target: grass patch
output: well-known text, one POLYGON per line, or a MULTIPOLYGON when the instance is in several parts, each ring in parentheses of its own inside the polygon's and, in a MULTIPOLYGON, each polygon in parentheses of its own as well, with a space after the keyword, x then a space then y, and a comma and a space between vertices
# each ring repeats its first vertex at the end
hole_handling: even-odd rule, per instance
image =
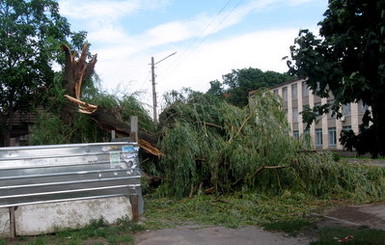
POLYGON ((349 241, 342 243, 349 245, 385 245, 385 231, 381 230, 369 229, 352 229, 340 227, 325 227, 321 229, 319 234, 320 236, 319 240, 310 244, 315 245, 325 245, 342 244, 337 240, 347 237, 348 235, 352 235, 353 239, 349 241))
POLYGON ((126 218, 118 220, 117 224, 109 225, 101 218, 93 221, 87 226, 80 229, 72 229, 58 230, 52 234, 44 235, 33 237, 21 237, 22 239, 13 240, 7 239, 0 240, 0 245, 5 244, 17 244, 40 245, 49 245, 53 244, 68 245, 95 244, 133 244, 134 240, 132 234, 139 231, 144 230, 143 226, 135 223, 126 218))
POLYGON ((219 225, 231 228, 252 225, 260 225, 282 221, 295 223, 302 219, 305 223, 309 214, 327 206, 328 202, 324 200, 315 200, 314 198, 301 193, 293 193, 285 192, 283 195, 277 196, 253 193, 247 194, 239 194, 219 196, 213 195, 204 195, 179 200, 164 198, 146 198, 145 209, 145 218, 144 225, 149 229, 171 228, 180 225, 198 224, 199 225, 219 225))
POLYGON ((89 225, 81 229, 77 230, 69 229, 71 230, 60 231, 55 234, 57 238, 68 238, 72 241, 83 241, 92 238, 92 239, 103 238, 109 242, 109 244, 119 244, 123 243, 128 244, 132 244, 133 242, 132 233, 143 230, 144 227, 131 221, 127 218, 118 220, 117 224, 113 225, 107 225, 105 221, 102 219, 92 221, 89 225))

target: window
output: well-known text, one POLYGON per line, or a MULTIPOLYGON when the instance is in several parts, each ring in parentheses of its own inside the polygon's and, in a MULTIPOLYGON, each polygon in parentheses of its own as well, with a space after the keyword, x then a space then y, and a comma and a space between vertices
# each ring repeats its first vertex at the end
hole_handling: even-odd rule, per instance
POLYGON ((278 95, 278 89, 274 89, 273 92, 275 95, 278 95))
POLYGON ((294 139, 299 140, 299 131, 298 130, 294 130, 293 133, 293 135, 294 139))
POLYGON ((346 117, 351 115, 351 104, 349 103, 347 104, 342 105, 342 116, 345 116, 346 117))
POLYGON ((291 88, 292 92, 292 100, 294 100, 298 98, 297 84, 292 84, 291 88))
POLYGON ((368 107, 361 99, 358 103, 359 111, 359 113, 364 114, 368 108, 368 107))
POLYGON ((284 101, 288 101, 288 94, 287 87, 283 87, 282 90, 282 96, 284 101))
POLYGON ((309 96, 309 89, 307 84, 305 83, 307 82, 302 82, 302 97, 304 97, 304 98, 309 96))
POLYGON ((317 147, 322 147, 323 143, 322 133, 322 129, 320 128, 316 129, 315 130, 315 143, 317 147))
POLYGON ((337 140, 336 133, 336 128, 334 127, 330 127, 332 128, 328 128, 328 134, 329 146, 333 147, 336 146, 336 138, 337 140))
POLYGON ((294 123, 298 123, 298 114, 299 116, 298 112, 298 108, 297 107, 293 107, 295 108, 292 108, 292 122, 294 123))
POLYGON ((352 130, 351 126, 343 126, 342 130, 347 132, 352 131, 352 130))

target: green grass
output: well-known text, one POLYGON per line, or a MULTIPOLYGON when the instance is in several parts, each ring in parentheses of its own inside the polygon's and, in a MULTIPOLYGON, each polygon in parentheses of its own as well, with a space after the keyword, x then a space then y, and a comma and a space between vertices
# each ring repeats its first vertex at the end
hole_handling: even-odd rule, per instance
POLYGON ((95 220, 85 227, 80 229, 72 229, 58 230, 53 234, 44 235, 33 237, 18 237, 17 241, 8 239, 0 240, 0 245, 7 244, 15 244, 40 245, 49 245, 53 244, 68 245, 95 244, 133 244, 134 240, 132 234, 139 231, 144 230, 143 226, 130 221, 126 218, 118 220, 117 224, 111 225, 107 225, 105 221, 102 219, 95 220))
POLYGON ((187 198, 179 200, 175 200, 166 198, 146 198, 145 209, 145 218, 144 225, 149 229, 171 228, 180 225, 196 224, 201 225, 218 225, 233 228, 250 225, 265 225, 269 223, 295 221, 308 219, 310 213, 315 212, 329 204, 324 200, 317 200, 312 197, 299 193, 294 193, 286 192, 282 195, 278 196, 258 194, 254 193, 250 194, 238 194, 222 196, 211 195, 199 196, 192 198, 187 198))
POLYGON ((321 238, 317 241, 310 244, 315 245, 335 245, 339 244, 354 245, 385 245, 385 231, 381 230, 367 229, 363 228, 359 229, 351 229, 340 227, 325 227, 321 229, 319 234, 321 238), (337 241, 348 236, 348 235, 352 235, 353 239, 347 242, 342 243, 337 241))

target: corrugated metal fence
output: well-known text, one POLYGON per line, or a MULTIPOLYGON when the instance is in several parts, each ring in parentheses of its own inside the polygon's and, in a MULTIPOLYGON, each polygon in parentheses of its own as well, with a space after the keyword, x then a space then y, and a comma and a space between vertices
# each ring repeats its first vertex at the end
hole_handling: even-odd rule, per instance
POLYGON ((120 196, 141 195, 140 175, 138 157, 138 143, 118 142, 109 143, 71 144, 63 145, 33 146, 0 148, 0 208, 32 204, 100 198, 120 196))

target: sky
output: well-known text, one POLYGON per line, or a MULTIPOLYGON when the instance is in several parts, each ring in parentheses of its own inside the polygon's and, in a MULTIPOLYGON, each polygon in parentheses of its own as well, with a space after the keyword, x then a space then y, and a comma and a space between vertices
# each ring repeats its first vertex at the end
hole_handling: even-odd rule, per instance
POLYGON ((59 0, 60 14, 68 19, 73 31, 85 30, 88 34, 87 39, 91 45, 90 52, 99 55, 95 70, 101 80, 102 89, 118 95, 140 92, 140 99, 151 107, 152 103, 151 66, 151 57, 154 57, 157 100, 162 104, 164 92, 175 90, 180 91, 183 87, 205 92, 210 88, 210 81, 217 80, 222 81, 222 76, 235 70, 252 67, 266 71, 287 72, 287 64, 282 58, 290 55, 289 48, 294 42, 300 29, 308 29, 318 34, 317 23, 323 19, 323 14, 327 8, 327 0, 59 0))

